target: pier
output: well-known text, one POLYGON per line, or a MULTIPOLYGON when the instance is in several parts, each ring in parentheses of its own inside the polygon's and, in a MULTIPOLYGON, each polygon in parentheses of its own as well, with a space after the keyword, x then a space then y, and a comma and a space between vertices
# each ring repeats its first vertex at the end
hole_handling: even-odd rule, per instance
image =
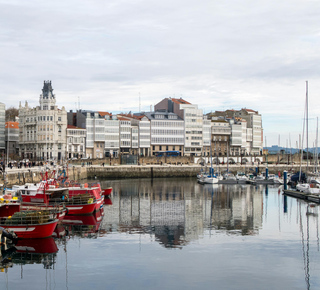
POLYGON ((318 195, 310 194, 309 194, 295 190, 290 190, 286 189, 288 190, 284 190, 284 195, 285 195, 289 196, 294 197, 308 201, 316 203, 320 203, 320 197, 318 195))

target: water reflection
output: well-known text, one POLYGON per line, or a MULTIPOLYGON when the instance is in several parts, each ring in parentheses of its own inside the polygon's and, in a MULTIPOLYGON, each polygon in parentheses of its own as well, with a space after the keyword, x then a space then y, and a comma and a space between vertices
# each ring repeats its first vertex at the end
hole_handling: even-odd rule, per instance
POLYGON ((58 224, 51 238, 37 239, 26 239, 18 240, 17 245, 9 244, 1 245, 0 254, 0 270, 7 272, 7 270, 15 265, 42 264, 45 269, 54 269, 54 265, 56 262, 56 257, 58 250, 58 245, 64 247, 64 251, 67 251, 66 245, 70 239, 91 238, 96 239, 99 235, 105 233, 100 227, 104 212, 103 207, 101 210, 91 215, 77 216, 66 216, 61 223, 58 224))
POLYGON ((262 223, 263 207, 263 186, 237 185, 200 185, 192 179, 184 180, 180 182, 176 180, 158 180, 152 182, 140 181, 133 183, 126 180, 113 184, 112 205, 109 209, 103 221, 104 227, 109 228, 113 231, 136 233, 153 233, 159 243, 169 248, 180 247, 200 238, 206 230, 219 231, 229 234, 244 235, 253 235, 257 234, 262 223))
MULTIPOLYGON (((67 217, 56 229, 53 240, 55 246, 51 252, 45 249, 31 252, 32 244, 23 245, 19 248, 8 248, 3 250, 1 262, 3 267, 11 267, 17 264, 28 268, 19 284, 32 285, 34 275, 42 278, 42 284, 38 289, 85 289, 94 287, 98 289, 125 289, 129 284, 132 289, 144 289, 152 283, 152 289, 210 289, 214 284, 217 289, 254 289, 259 282, 259 289, 309 289, 316 288, 320 282, 317 270, 319 266, 319 206, 299 199, 283 196, 281 190, 273 186, 255 185, 200 185, 194 179, 110 180, 105 184, 114 188, 111 197, 105 204, 104 210, 95 215, 67 217), (92 287, 93 276, 96 284, 92 287), (231 270, 233 279, 229 279, 231 270)), ((15 285, 15 280, 20 274, 20 267, 13 267, 8 275, 3 275, 3 279, 8 279, 8 285, 15 285)))
POLYGON ((56 244, 54 239, 52 238, 38 239, 31 239, 19 240, 16 245, 2 245, 1 250, 1 254, 0 267, 1 271, 7 271, 9 267, 13 267, 14 263, 16 265, 38 264, 42 264, 45 269, 52 269, 54 264, 55 264, 56 254, 58 252, 58 248, 56 244))

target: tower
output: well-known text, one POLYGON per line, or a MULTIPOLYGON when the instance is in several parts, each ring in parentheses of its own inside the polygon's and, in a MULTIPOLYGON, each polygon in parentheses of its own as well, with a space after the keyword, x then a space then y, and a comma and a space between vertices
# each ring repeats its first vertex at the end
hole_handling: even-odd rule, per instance
POLYGON ((52 84, 51 86, 51 81, 44 81, 43 90, 42 88, 42 93, 40 96, 39 103, 40 101, 40 110, 54 110, 56 102, 55 96, 53 93, 52 84))

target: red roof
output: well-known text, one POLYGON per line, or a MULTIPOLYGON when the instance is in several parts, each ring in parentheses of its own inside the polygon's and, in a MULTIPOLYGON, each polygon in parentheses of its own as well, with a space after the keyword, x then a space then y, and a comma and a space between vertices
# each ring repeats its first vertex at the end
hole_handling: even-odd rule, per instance
POLYGON ((248 112, 258 113, 258 112, 251 109, 248 109, 244 108, 243 110, 247 111, 248 112))
POLYGON ((178 104, 192 104, 186 101, 181 98, 180 99, 172 98, 172 101, 178 104))
POLYGON ((5 128, 8 128, 8 125, 10 129, 19 129, 19 123, 17 122, 9 121, 5 123, 5 128))
POLYGON ((117 115, 118 120, 123 121, 125 120, 128 121, 130 120, 126 117, 118 115, 118 117, 117 115))
POLYGON ((107 115, 110 116, 112 116, 112 114, 108 112, 104 112, 98 111, 99 114, 101 114, 99 115, 103 117, 107 115))

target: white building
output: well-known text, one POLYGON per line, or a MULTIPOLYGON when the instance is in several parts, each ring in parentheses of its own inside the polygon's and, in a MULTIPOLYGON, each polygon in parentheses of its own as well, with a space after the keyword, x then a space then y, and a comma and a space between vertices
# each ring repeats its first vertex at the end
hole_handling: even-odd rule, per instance
POLYGON ((74 113, 72 111, 68 112, 68 125, 72 125, 82 129, 86 129, 86 146, 85 150, 87 158, 104 158, 105 138, 105 119, 100 113, 96 111, 79 110, 74 113))
POLYGON ((24 108, 19 103, 19 128, 20 126, 19 138, 20 154, 21 158, 27 158, 31 160, 41 160, 45 161, 51 159, 60 160, 65 159, 66 145, 67 112, 63 106, 60 110, 56 105, 56 99, 52 88, 51 81, 44 81, 42 92, 39 100, 40 106, 31 109, 26 101, 24 108))
POLYGON ((105 121, 105 154, 108 156, 118 157, 120 150, 120 138, 119 140, 120 132, 120 122, 117 118, 116 116, 110 116, 110 118, 106 118, 105 121))
POLYGON ((186 101, 181 98, 180 99, 170 98, 165 98, 155 106, 155 111, 163 111, 172 112, 178 115, 182 119, 184 120, 184 155, 191 156, 191 155, 198 156, 202 156, 203 140, 203 109, 198 109, 198 105, 193 105, 186 101))
POLYGON ((149 156, 150 154, 151 138, 151 127, 150 121, 147 116, 146 117, 144 111, 143 113, 133 114, 131 114, 133 113, 117 115, 123 117, 127 120, 131 120, 131 129, 132 127, 131 134, 131 146, 133 150, 132 151, 133 154, 138 154, 141 156, 149 156))
POLYGON ((5 146, 5 113, 6 109, 5 108, 5 104, 1 103, 0 104, 0 152, 1 150, 4 154, 5 146))
POLYGON ((211 147, 212 139, 212 135, 211 120, 206 117, 208 116, 204 116, 203 119, 203 156, 208 156, 212 153, 210 147, 211 147))
POLYGON ((246 120, 247 122, 247 127, 252 129, 252 133, 251 154, 255 154, 257 155, 261 154, 263 147, 263 138, 262 119, 261 114, 260 114, 256 111, 249 109, 245 108, 235 112, 235 116, 239 117, 246 120))
POLYGON ((125 154, 132 154, 134 153, 132 149, 132 134, 131 121, 129 118, 118 115, 119 125, 120 125, 119 130, 120 136, 119 134, 120 140, 120 153, 125 154))
POLYGON ((144 113, 146 117, 150 120, 151 136, 151 151, 150 155, 156 155, 157 152, 162 151, 179 151, 181 156, 183 154, 184 140, 184 122, 177 114, 166 112, 154 111, 156 112, 148 112, 144 113))
POLYGON ((67 151, 66 155, 68 159, 78 158, 82 158, 86 156, 86 150, 85 152, 86 144, 86 129, 79 128, 68 124, 67 129, 67 151))

